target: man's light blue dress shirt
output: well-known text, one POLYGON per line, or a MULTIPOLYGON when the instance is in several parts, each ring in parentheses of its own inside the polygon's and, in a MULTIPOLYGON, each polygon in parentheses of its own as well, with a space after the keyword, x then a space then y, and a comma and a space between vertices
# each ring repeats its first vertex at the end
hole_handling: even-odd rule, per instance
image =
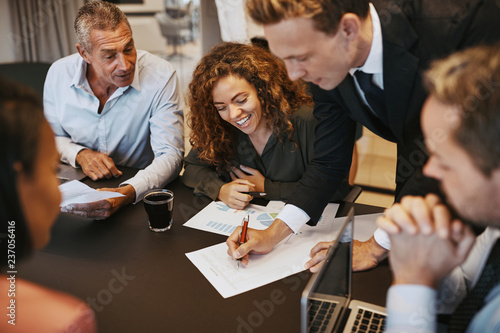
POLYGON ((175 68, 168 62, 147 52, 138 50, 134 79, 131 85, 118 88, 108 100, 99 115, 99 100, 92 91, 86 77, 87 64, 79 54, 74 54, 56 61, 51 67, 47 75, 44 90, 44 112, 56 136, 56 142, 62 161, 76 167, 76 155, 83 149, 88 148, 105 154, 112 158, 116 165, 143 169, 132 178, 125 181, 120 185, 131 184, 136 192, 136 202, 141 200, 145 192, 150 189, 163 186, 175 178, 181 170, 184 151, 183 130, 183 100, 180 90, 175 68))

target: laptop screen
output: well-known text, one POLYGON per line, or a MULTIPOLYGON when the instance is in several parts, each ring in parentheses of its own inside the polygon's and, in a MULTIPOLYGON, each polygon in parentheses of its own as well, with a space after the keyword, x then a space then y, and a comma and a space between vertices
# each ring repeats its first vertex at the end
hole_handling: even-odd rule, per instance
POLYGON ((328 251, 327 258, 319 272, 313 274, 303 292, 301 300, 302 332, 307 332, 307 328, 311 317, 310 310, 311 300, 320 300, 329 301, 337 303, 337 307, 332 317, 339 316, 343 313, 343 309, 347 307, 350 299, 352 256, 354 209, 351 208, 347 217, 343 220, 337 237, 334 243, 328 251))
MULTIPOLYGON (((351 258, 350 257, 351 249, 350 251, 351 242, 342 240, 342 238, 333 250, 334 252, 328 261, 324 263, 325 267, 325 272, 319 281, 317 286, 313 292, 316 293, 326 294, 347 297, 349 293, 349 272, 351 267, 350 262, 351 258)), ((348 231, 346 228, 344 234, 348 231)), ((349 225, 353 225, 350 222, 349 225)))

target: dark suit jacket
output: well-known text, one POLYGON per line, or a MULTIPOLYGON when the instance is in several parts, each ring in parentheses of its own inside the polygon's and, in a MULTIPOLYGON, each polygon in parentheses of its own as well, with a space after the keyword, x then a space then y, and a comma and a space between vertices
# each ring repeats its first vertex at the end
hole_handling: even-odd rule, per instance
POLYGON ((383 38, 383 69, 384 91, 387 113, 386 121, 381 120, 373 115, 363 104, 355 88, 352 77, 348 75, 338 87, 326 92, 313 84, 311 89, 315 100, 314 116, 319 120, 316 131, 315 156, 288 203, 301 208, 311 217, 310 224, 315 224, 332 194, 349 171, 354 142, 355 122, 359 122, 378 135, 397 144, 398 150, 396 179, 397 193, 407 179, 420 169, 427 159, 425 152, 420 125, 420 112, 427 95, 422 86, 422 74, 432 60, 448 55, 457 50, 481 43, 490 43, 500 40, 500 0, 372 0, 380 18, 383 38))

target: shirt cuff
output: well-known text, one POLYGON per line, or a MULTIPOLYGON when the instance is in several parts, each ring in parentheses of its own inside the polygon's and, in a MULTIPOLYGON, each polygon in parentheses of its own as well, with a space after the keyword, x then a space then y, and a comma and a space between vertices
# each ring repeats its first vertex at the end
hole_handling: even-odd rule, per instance
POLYGON ((426 286, 420 285, 402 285, 394 285, 390 287, 387 296, 387 317, 386 332, 435 332, 437 327, 435 310, 436 290, 426 286))
POLYGON ((297 233, 301 227, 307 223, 310 219, 307 213, 301 209, 291 204, 286 204, 275 219, 280 219, 295 233, 297 233))
POLYGON ((377 243, 381 246, 388 250, 390 250, 391 244, 389 236, 385 231, 379 228, 377 228, 374 233, 374 238, 377 243))
POLYGON ((75 168, 80 168, 81 166, 77 164, 76 159, 77 155, 83 150, 87 149, 89 148, 80 145, 74 144, 73 144, 69 146, 67 152, 61 156, 61 160, 65 163, 70 165, 74 167, 75 168))

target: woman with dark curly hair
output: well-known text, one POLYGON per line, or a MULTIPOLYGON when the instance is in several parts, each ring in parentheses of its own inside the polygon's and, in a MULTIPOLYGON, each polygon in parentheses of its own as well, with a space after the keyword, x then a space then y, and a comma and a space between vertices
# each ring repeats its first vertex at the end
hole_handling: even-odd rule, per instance
MULTIPOLYGON (((238 209, 244 208, 253 197, 248 192, 266 192, 265 198, 271 200, 286 200, 300 179, 313 155, 313 147, 316 122, 312 114, 312 100, 307 93, 305 85, 301 82, 294 82, 289 79, 284 64, 270 53, 259 47, 244 44, 230 43, 222 43, 214 48, 201 59, 194 72, 189 88, 189 103, 191 111, 187 122, 191 128, 190 139, 192 149, 185 159, 185 170, 182 181, 188 186, 194 188, 195 194, 205 194, 214 200, 219 199, 231 207, 238 209)), ((347 174, 345 183, 332 199, 341 199, 348 192, 347 174)))

